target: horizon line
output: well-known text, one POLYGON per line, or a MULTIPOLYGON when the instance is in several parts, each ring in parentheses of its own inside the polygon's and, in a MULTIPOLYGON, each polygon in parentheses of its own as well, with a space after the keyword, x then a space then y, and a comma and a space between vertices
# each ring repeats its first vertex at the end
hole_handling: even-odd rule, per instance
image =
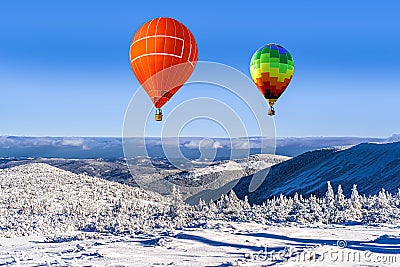
MULTIPOLYGON (((0 135, 0 138, 10 138, 8 137, 15 138, 72 138, 70 139, 77 138, 101 138, 120 139, 125 138, 121 136, 77 136, 72 135, 70 136, 61 136, 39 135, 0 135)), ((338 136, 334 135, 320 136, 322 135, 316 136, 279 136, 275 137, 276 139, 291 138, 365 138, 363 139, 370 138, 385 139, 397 136, 400 136, 398 133, 393 133, 392 135, 386 136, 350 136, 352 135, 344 136, 346 135, 338 136)), ((126 138, 205 138, 226 139, 230 139, 230 137, 212 136, 213 137, 207 136, 175 136, 177 137, 170 136, 166 137, 156 136, 145 136, 147 137, 139 136, 134 136, 130 137, 125 137, 126 138)), ((231 138, 232 139, 249 138, 270 138, 272 137, 254 136, 235 137, 231 138)))

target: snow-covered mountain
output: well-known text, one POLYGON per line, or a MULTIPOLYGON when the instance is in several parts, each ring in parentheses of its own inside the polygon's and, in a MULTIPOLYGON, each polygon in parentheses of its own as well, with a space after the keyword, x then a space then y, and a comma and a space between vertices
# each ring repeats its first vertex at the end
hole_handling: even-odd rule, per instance
POLYGON ((35 158, 23 159, 5 158, 0 160, 0 169, 4 169, 32 163, 44 163, 63 170, 72 172, 76 174, 85 174, 90 176, 97 177, 112 181, 115 181, 133 186, 138 186, 132 177, 124 160, 122 159, 103 160, 105 159, 74 159, 52 158, 35 158))
MULTIPOLYGON (((336 266, 338 261, 324 255, 353 255, 353 261, 339 262, 343 266, 352 266, 356 264, 385 266, 377 259, 388 259, 388 263, 398 263, 399 246, 400 192, 396 192, 400 182, 400 143, 388 144, 365 144, 352 147, 326 149, 309 152, 292 159, 268 155, 257 155, 246 159, 222 162, 186 173, 188 178, 199 177, 203 179, 214 174, 231 176, 234 171, 242 170, 250 173, 276 163, 266 181, 250 198, 254 202, 279 193, 291 194, 295 191, 305 194, 323 192, 324 198, 294 196, 273 198, 262 205, 250 205, 247 199, 240 201, 233 192, 207 204, 203 201, 194 207, 185 205, 177 193, 171 199, 134 187, 82 174, 77 174, 42 163, 34 163, 10 167, 15 163, 5 162, 7 168, 0 170, 0 265, 31 266, 107 265, 146 266, 166 265, 175 266, 297 266, 301 265, 336 266), (338 189, 336 194, 325 180, 331 180, 334 185, 342 184, 347 196, 353 183, 358 183, 360 193, 370 194, 383 187, 394 194, 381 190, 377 196, 361 197, 354 186, 350 198, 346 198, 338 189), (23 236, 19 238, 3 238, 23 236)), ((88 166, 105 170, 112 167, 99 161, 84 165, 83 170, 88 170, 88 166)), ((238 189, 245 189, 248 177, 240 181, 238 189)), ((66 167, 66 162, 53 159, 55 164, 66 167)), ((138 159, 138 171, 143 170, 142 159, 138 159)), ((81 166, 79 160, 69 166, 81 166)))
POLYGON ((252 176, 248 176, 241 179, 234 189, 234 190, 241 199, 247 194, 251 203, 260 203, 271 197, 281 194, 288 195, 293 195, 297 192, 305 196, 312 194, 322 196, 325 192, 326 181, 330 181, 335 188, 340 184, 345 188, 345 195, 350 195, 350 190, 353 184, 357 184, 359 192, 366 195, 375 195, 383 188, 392 193, 396 193, 400 186, 400 142, 384 144, 366 143, 358 145, 345 149, 341 148, 323 149, 305 153, 292 159, 276 165, 272 167, 267 177, 261 186, 255 191, 250 194, 247 190, 252 176))
MULTIPOLYGON (((326 196, 320 199, 313 196, 309 198, 280 196, 269 200, 262 205, 250 205, 246 200, 242 201, 232 192, 218 200, 207 204, 203 201, 194 207, 185 205, 176 193, 170 201, 160 195, 137 188, 81 174, 77 175, 42 163, 35 163, 0 170, 0 265, 31 266, 107 265, 146 266, 164 265, 183 266, 264 266, 268 255, 272 255, 267 262, 269 266, 280 266, 286 262, 290 266, 307 265, 319 262, 321 267, 338 263, 320 257, 327 251, 353 253, 357 252, 382 258, 391 255, 391 263, 399 262, 394 256, 399 254, 400 192, 394 195, 382 190, 377 196, 367 197, 359 196, 354 186, 350 198, 344 197, 340 190, 335 194, 329 184, 326 196), (276 252, 284 258, 276 258, 275 254, 266 254, 267 250, 276 252), (348 223, 334 226, 330 223, 348 223), (25 236, 20 238, 5 238, 3 237, 25 236), (299 257, 304 253, 304 259, 299 257)), ((320 164, 335 155, 339 159, 341 154, 355 148, 344 150, 322 150, 310 153, 295 161, 300 165, 320 164)), ((395 165, 399 158, 391 157, 390 147, 383 150, 374 150, 379 154, 378 158, 392 158, 395 165)), ((368 157, 367 149, 353 151, 350 155, 363 154, 368 157)), ((372 259, 368 258, 356 262, 369 265, 372 259)), ((348 264, 342 266, 354 266, 355 260, 348 264)))
POLYGON ((251 175, 261 170, 289 159, 289 157, 269 154, 256 154, 242 159, 234 160, 229 160, 213 163, 207 167, 195 168, 188 170, 172 173, 163 179, 169 182, 184 187, 184 190, 181 191, 183 199, 188 203, 193 204, 197 203, 201 199, 207 201, 219 199, 221 195, 229 192, 234 185, 238 182, 240 178, 247 175, 251 175))
MULTIPOLYGON (((156 214, 165 214, 167 205, 164 198, 156 193, 145 191, 139 188, 81 174, 76 174, 56 168, 46 164, 34 163, 0 170, 0 236, 17 236, 37 234, 46 234, 76 230, 119 231, 123 232, 127 229, 146 229, 148 223, 155 224, 154 220, 150 219, 156 214)), ((162 215, 160 219, 162 224, 162 215)))
POLYGON ((254 155, 247 158, 229 161, 229 160, 213 162, 208 167, 200 167, 211 162, 194 161, 198 167, 188 171, 181 171, 178 169, 165 158, 150 158, 138 157, 129 160, 130 170, 124 159, 74 159, 52 158, 34 158, 24 159, 6 158, 0 159, 0 169, 4 169, 32 163, 43 163, 77 174, 83 174, 121 183, 133 186, 138 186, 136 179, 143 179, 144 176, 160 176, 160 179, 165 179, 178 185, 193 186, 203 185, 218 179, 229 182, 233 179, 237 179, 254 173, 260 170, 289 159, 289 157, 274 155, 254 155))
POLYGON ((197 168, 187 171, 183 171, 167 176, 165 179, 173 183, 184 186, 193 187, 201 186, 213 182, 218 179, 224 179, 227 183, 247 175, 250 175, 261 170, 290 159, 290 157, 268 154, 257 154, 249 157, 237 160, 229 160, 213 163, 209 166, 201 168, 197 168))

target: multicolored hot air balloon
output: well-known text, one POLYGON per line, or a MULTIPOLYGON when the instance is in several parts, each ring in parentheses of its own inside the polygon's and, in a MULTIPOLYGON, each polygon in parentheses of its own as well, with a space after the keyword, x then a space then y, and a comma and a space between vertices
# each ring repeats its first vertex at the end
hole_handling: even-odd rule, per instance
POLYGON ((157 121, 162 121, 162 106, 178 91, 191 75, 195 67, 198 57, 198 49, 193 35, 188 28, 178 21, 171 18, 156 18, 147 22, 138 29, 133 38, 130 48, 130 64, 133 72, 151 99, 157 109, 155 117, 157 121))
POLYGON ((257 50, 252 57, 250 63, 250 74, 255 84, 267 100, 270 106, 270 109, 267 114, 271 116, 275 115, 274 105, 277 100, 285 90, 291 81, 294 70, 294 62, 292 57, 286 49, 279 45, 272 43, 257 50))

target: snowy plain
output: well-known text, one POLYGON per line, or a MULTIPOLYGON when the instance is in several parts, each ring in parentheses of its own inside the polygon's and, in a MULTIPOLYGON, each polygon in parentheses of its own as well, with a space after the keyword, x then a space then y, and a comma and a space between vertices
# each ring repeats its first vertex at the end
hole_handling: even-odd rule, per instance
POLYGON ((0 266, 185 266, 400 266, 400 228, 388 225, 372 226, 353 225, 349 226, 340 225, 332 226, 326 225, 294 226, 269 226, 253 223, 238 223, 218 221, 210 221, 199 227, 193 228, 189 227, 159 234, 125 235, 114 235, 89 232, 73 232, 60 235, 46 236, 36 236, 13 238, 0 238, 0 266))

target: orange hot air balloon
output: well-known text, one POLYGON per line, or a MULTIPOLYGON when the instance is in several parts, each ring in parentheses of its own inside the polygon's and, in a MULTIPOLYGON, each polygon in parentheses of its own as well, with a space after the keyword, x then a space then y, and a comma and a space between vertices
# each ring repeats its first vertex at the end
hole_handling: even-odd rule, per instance
POLYGON ((161 107, 178 91, 191 75, 195 67, 198 57, 198 49, 193 35, 186 26, 174 19, 170 18, 156 18, 147 22, 139 28, 135 34, 130 47, 130 64, 133 72, 151 99, 157 109, 155 118, 158 122, 162 120, 161 107))

